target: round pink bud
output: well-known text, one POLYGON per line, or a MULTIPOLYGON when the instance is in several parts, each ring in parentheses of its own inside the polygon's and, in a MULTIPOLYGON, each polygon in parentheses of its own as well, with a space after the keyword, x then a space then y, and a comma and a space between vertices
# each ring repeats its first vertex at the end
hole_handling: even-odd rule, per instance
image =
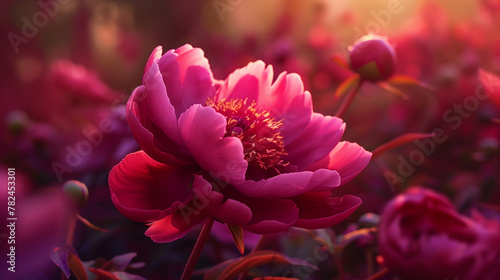
POLYGON ((75 180, 70 180, 66 182, 65 182, 63 186, 63 190, 64 194, 68 196, 72 201, 78 209, 82 208, 86 203, 88 199, 89 193, 87 186, 83 183, 79 181, 75 180))
POLYGON ((396 66, 396 54, 393 46, 388 41, 386 38, 378 35, 370 34, 371 35, 366 35, 357 40, 349 50, 350 66, 353 71, 359 74, 362 79, 371 81, 373 82, 387 79, 394 74, 396 66))
POLYGON ((29 118, 25 112, 19 110, 15 110, 10 112, 6 115, 6 121, 9 129, 11 133, 16 135, 22 132, 29 126, 30 122, 29 118))

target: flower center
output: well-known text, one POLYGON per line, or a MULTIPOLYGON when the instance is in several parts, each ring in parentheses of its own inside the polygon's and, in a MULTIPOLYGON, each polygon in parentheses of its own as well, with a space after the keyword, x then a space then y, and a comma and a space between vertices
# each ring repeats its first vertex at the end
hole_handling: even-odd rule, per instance
POLYGON ((276 120, 270 112, 257 107, 254 100, 249 106, 247 100, 235 99, 228 101, 221 101, 215 102, 209 98, 207 105, 226 117, 227 123, 225 137, 235 137, 240 139, 243 145, 245 160, 249 163, 262 169, 275 168, 279 165, 285 166, 290 163, 284 163, 281 157, 288 155, 285 151, 281 129, 283 125, 283 120, 276 120))

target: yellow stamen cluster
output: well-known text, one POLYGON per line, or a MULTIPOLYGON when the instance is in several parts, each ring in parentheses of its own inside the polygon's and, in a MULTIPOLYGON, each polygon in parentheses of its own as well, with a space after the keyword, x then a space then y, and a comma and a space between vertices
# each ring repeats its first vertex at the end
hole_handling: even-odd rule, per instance
POLYGON ((240 139, 243 145, 245 158, 246 161, 262 169, 275 168, 279 165, 284 166, 289 164, 283 162, 282 157, 287 155, 284 148, 283 137, 281 134, 281 129, 283 125, 283 120, 276 121, 270 112, 256 107, 255 101, 248 105, 247 100, 235 99, 228 101, 222 101, 214 102, 211 98, 207 102, 207 106, 214 108, 219 113, 225 116, 227 121, 226 132, 226 137, 236 137, 240 139))

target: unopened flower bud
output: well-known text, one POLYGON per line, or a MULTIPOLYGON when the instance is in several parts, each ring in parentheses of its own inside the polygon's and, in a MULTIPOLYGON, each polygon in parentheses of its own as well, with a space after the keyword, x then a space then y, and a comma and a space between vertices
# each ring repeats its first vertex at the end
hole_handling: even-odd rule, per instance
POLYGON ((380 220, 380 216, 376 214, 372 213, 367 213, 361 216, 360 216, 357 222, 360 227, 373 227, 377 226, 380 220))
POLYGON ((361 78, 373 82, 387 79, 394 74, 396 66, 396 54, 393 47, 386 38, 378 35, 369 34, 371 35, 366 35, 357 40, 349 50, 350 66, 353 71, 359 74, 361 78))
POLYGON ((63 193, 69 197, 74 203, 77 208, 79 209, 83 207, 86 203, 88 199, 89 193, 87 186, 83 183, 79 181, 75 180, 70 180, 66 182, 65 182, 63 186, 63 193))
POLYGON ((30 122, 29 118, 24 111, 16 110, 9 112, 6 117, 7 126, 12 134, 18 134, 22 132, 28 127, 30 122))

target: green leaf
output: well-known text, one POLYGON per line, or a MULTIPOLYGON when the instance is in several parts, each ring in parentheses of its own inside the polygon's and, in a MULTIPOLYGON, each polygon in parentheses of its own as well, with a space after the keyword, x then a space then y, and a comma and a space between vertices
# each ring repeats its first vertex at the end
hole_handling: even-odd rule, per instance
POLYGON ((300 278, 294 278, 280 277, 270 276, 266 276, 264 277, 260 277, 252 279, 255 280, 296 280, 300 278))
POLYGON ((349 77, 343 82, 341 83, 337 89, 334 94, 335 99, 337 100, 344 95, 348 93, 352 90, 357 87, 357 86, 360 82, 360 78, 358 74, 354 74, 349 77))
POLYGON ((327 229, 306 230, 305 231, 312 236, 314 240, 324 247, 331 254, 333 254, 335 250, 335 246, 331 235, 335 235, 331 232, 331 229, 325 228, 327 229))
POLYGON ((394 149, 403 145, 414 141, 418 139, 430 138, 435 136, 437 134, 433 133, 409 133, 402 135, 386 143, 381 145, 373 150, 372 153, 372 160, 387 151, 394 149))
POLYGON ((80 259, 76 254, 71 251, 68 251, 68 264, 71 270, 75 276, 78 280, 87 280, 87 274, 85 268, 82 263, 80 259))
POLYGON ((416 79, 410 76, 404 75, 394 75, 386 81, 394 85, 420 85, 420 82, 416 79))
POLYGON ((97 230, 102 232, 106 232, 109 230, 105 229, 104 229, 94 225, 89 221, 78 214, 77 213, 77 218, 81 221, 87 226, 95 230, 97 230))
POLYGON ((377 85, 381 88, 388 92, 400 97, 405 100, 409 100, 409 96, 399 89, 387 82, 378 82, 377 85))
POLYGON ((298 259, 294 259, 273 251, 257 251, 246 256, 236 259, 224 262, 214 267, 208 271, 203 280, 229 280, 234 278, 240 274, 245 272, 252 268, 271 263, 278 263, 308 266, 314 269, 318 269, 308 262, 298 259))
POLYGON ((67 278, 69 279, 70 275, 70 269, 68 265, 68 250, 60 247, 56 247, 50 255, 50 259, 62 270, 66 277, 67 278))
POLYGON ((233 238, 233 240, 237 248, 241 254, 244 254, 245 245, 244 242, 244 233, 243 229, 239 226, 228 225, 227 223, 227 226, 233 238))
POLYGON ((108 271, 102 269, 94 268, 88 268, 89 271, 96 275, 98 279, 105 280, 120 280, 115 275, 108 271))
POLYGON ((407 85, 414 86, 419 86, 425 88, 429 90, 434 90, 434 87, 418 80, 410 76, 404 75, 393 75, 392 77, 387 80, 387 81, 390 85, 397 86, 403 86, 407 85))
POLYGON ((217 280, 220 278, 218 278, 227 267, 238 260, 239 259, 232 259, 223 262, 211 268, 205 275, 203 279, 206 280, 217 280))
POLYGON ((102 268, 103 270, 110 271, 123 271, 130 263, 133 258, 137 255, 135 252, 130 252, 132 253, 128 253, 116 256, 105 264, 102 268))
POLYGON ((350 69, 348 62, 341 56, 339 55, 334 55, 333 54, 332 59, 336 64, 345 69, 350 69))
POLYGON ((344 235, 341 241, 341 244, 344 245, 353 241, 361 237, 366 236, 377 231, 377 229, 376 227, 373 227, 369 228, 364 228, 356 230, 355 230, 344 235))
POLYGON ((120 271, 116 271, 118 272, 113 272, 113 274, 118 278, 116 279, 123 280, 146 280, 146 279, 140 276, 120 271))

